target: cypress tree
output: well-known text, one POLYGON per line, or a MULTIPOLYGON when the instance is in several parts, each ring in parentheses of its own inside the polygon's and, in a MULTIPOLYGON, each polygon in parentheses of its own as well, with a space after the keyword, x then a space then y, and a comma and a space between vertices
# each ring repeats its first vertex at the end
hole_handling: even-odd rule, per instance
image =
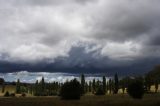
MULTIPOLYGON (((96 82, 96 92, 97 90, 100 86, 100 81, 98 79, 96 82)), ((102 87, 101 87, 102 89, 104 88, 102 87)))
POLYGON ((32 91, 33 91, 32 85, 28 85, 27 89, 28 88, 27 90, 29 90, 26 92, 32 95, 32 91))
POLYGON ((122 91, 123 95, 125 91, 125 83, 126 82, 122 81, 122 91))
POLYGON ((93 82, 89 81, 89 92, 93 91, 92 90, 92 83, 93 82))
POLYGON ((5 89, 5 84, 3 82, 2 87, 2 93, 4 93, 5 89))
POLYGON ((106 78, 107 77, 103 76, 103 90, 105 94, 106 92, 106 78))
POLYGON ((159 84, 157 80, 155 82, 155 93, 157 93, 158 89, 158 84, 159 84))
POLYGON ((147 92, 150 92, 151 84, 152 86, 153 82, 151 77, 148 73, 145 77, 145 84, 147 92))
POLYGON ((41 92, 44 92, 45 90, 45 86, 44 77, 42 77, 41 86, 41 92))
POLYGON ((89 87, 87 81, 85 84, 85 92, 86 94, 89 90, 89 87))
POLYGON ((48 94, 49 96, 52 95, 52 88, 51 83, 48 83, 48 94))
POLYGON ((34 90, 34 94, 35 96, 39 96, 40 95, 39 92, 40 94, 38 81, 37 79, 35 85, 34 90))
POLYGON ((0 78, 0 86, 2 83, 2 88, 1 92, 4 93, 5 89, 5 80, 2 78, 0 78))
POLYGON ((107 81, 106 89, 108 90, 106 90, 108 94, 109 88, 109 81, 107 81))
POLYGON ((84 94, 85 92, 85 77, 83 73, 81 76, 81 82, 82 92, 80 93, 84 94))
POLYGON ((95 93, 96 88, 95 79, 93 79, 92 86, 92 92, 95 93))
POLYGON ((108 82, 109 86, 109 92, 111 95, 112 91, 112 81, 113 80, 109 79, 109 84, 108 82))
POLYGON ((119 86, 119 82, 117 72, 114 77, 114 93, 117 94, 118 92, 119 86))
POLYGON ((16 85, 16 93, 21 93, 20 84, 20 80, 18 78, 16 85))
POLYGON ((40 95, 42 96, 46 96, 45 87, 45 83, 44 78, 43 76, 40 84, 40 95))
POLYGON ((60 83, 56 82, 56 92, 58 92, 59 88, 59 84, 60 83))

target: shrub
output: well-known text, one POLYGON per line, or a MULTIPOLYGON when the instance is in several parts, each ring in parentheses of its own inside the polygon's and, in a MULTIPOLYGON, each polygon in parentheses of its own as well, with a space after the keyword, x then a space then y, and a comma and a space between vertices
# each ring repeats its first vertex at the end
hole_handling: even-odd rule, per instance
POLYGON ((5 97, 9 97, 10 95, 8 91, 6 91, 4 95, 5 97))
POLYGON ((15 93, 11 93, 10 95, 11 97, 15 97, 15 93))
POLYGON ((50 91, 49 96, 57 96, 59 94, 57 92, 53 91, 54 92, 51 92, 50 91))
POLYGON ((104 91, 102 86, 99 86, 95 94, 96 95, 105 95, 105 91, 104 91))
POLYGON ((81 86, 79 82, 75 79, 73 80, 72 80, 69 82, 65 82, 61 88, 60 93, 61 98, 64 99, 80 99, 81 93, 81 86))
POLYGON ((22 97, 26 97, 26 94, 24 93, 21 94, 22 97))
POLYGON ((130 96, 136 99, 141 99, 143 97, 144 93, 144 87, 142 81, 134 80, 136 81, 131 82, 128 86, 128 87, 127 91, 130 96))

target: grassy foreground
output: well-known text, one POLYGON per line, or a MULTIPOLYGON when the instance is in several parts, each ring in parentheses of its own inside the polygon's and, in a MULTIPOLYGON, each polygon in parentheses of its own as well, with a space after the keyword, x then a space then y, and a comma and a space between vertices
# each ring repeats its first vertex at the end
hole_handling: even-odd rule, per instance
POLYGON ((0 97, 0 105, 3 106, 160 106, 160 94, 149 94, 145 95, 143 99, 141 100, 137 100, 133 99, 127 95, 123 95, 118 94, 120 95, 115 95, 97 96, 90 95, 84 96, 80 99, 82 100, 60 100, 60 98, 58 97, 23 97, 25 98, 21 97, 8 98, 0 97))

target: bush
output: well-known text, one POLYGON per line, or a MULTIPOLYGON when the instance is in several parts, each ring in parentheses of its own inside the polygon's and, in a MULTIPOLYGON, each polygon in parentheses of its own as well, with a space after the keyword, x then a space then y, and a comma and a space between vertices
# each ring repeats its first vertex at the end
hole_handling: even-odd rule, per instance
POLYGON ((96 95, 105 95, 105 91, 104 91, 102 86, 98 87, 98 88, 95 94, 96 95))
POLYGON ((6 91, 4 95, 5 97, 9 97, 10 95, 8 91, 6 91))
POLYGON ((22 97, 26 97, 26 94, 24 93, 21 94, 22 97))
POLYGON ((59 93, 52 91, 54 92, 50 92, 49 95, 50 96, 57 96, 58 94, 59 93))
POLYGON ((60 93, 61 98, 64 99, 80 99, 81 93, 81 86, 79 82, 75 79, 73 80, 72 80, 69 82, 65 82, 61 88, 60 93))
POLYGON ((10 95, 11 97, 15 97, 15 93, 11 93, 10 95))
POLYGON ((144 87, 142 82, 140 81, 136 81, 136 80, 132 82, 128 85, 128 87, 127 91, 130 96, 136 99, 141 99, 143 97, 144 93, 144 87))

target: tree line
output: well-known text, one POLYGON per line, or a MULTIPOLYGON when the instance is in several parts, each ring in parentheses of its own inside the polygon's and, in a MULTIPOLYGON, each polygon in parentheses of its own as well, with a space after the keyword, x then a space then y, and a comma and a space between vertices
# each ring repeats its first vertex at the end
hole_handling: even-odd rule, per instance
MULTIPOLYGON (((102 76, 102 80, 98 80, 94 79, 88 82, 85 79, 85 75, 83 74, 81 75, 80 80, 74 79, 70 81, 67 81, 63 83, 56 82, 49 83, 45 82, 44 77, 42 77, 41 81, 38 81, 38 80, 33 84, 25 84, 21 83, 19 79, 17 80, 16 85, 16 94, 21 94, 28 93, 34 96, 59 96, 63 98, 64 99, 71 99, 75 98, 78 99, 82 96, 88 93, 96 95, 116 94, 119 93, 119 92, 121 88, 122 94, 127 93, 134 98, 142 98, 145 92, 146 93, 151 93, 151 85, 154 85, 155 87, 155 93, 157 93, 158 89, 158 85, 160 81, 160 67, 156 67, 155 69, 143 76, 127 77, 123 77, 119 78, 117 72, 112 78, 108 79, 106 79, 106 76, 102 76)), ((5 90, 4 80, 0 80, 0 82, 2 86, 2 92, 6 91, 5 90)))

